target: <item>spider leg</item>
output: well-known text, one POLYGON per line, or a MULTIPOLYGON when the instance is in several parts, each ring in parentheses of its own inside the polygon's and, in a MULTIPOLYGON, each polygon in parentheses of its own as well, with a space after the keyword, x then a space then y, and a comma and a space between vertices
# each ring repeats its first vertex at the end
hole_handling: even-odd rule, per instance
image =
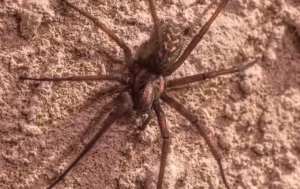
POLYGON ((126 65, 129 70, 132 70, 133 63, 133 59, 131 51, 124 41, 115 35, 111 30, 106 27, 104 23, 103 23, 98 19, 75 5, 66 0, 61 0, 63 1, 72 8, 77 11, 82 15, 89 19, 90 20, 98 27, 104 32, 113 40, 123 49, 125 57, 125 61, 126 65))
POLYGON ((243 71, 254 65, 257 62, 258 58, 257 58, 254 60, 249 62, 249 63, 239 66, 238 66, 223 70, 215 71, 199 74, 189 76, 181 78, 171 80, 167 82, 167 88, 176 87, 187 84, 200 81, 217 77, 223 75, 231 74, 243 71))
POLYGON ((164 175, 166 164, 167 157, 170 144, 169 133, 166 123, 166 120, 164 112, 162 109, 158 100, 157 100, 153 103, 153 107, 157 117, 159 126, 163 140, 162 152, 161 156, 161 160, 159 174, 157 186, 157 189, 162 189, 164 175))
POLYGON ((173 108, 193 124, 194 124, 199 132, 202 136, 209 147, 212 153, 218 164, 220 171, 222 179, 227 189, 230 189, 229 185, 225 176, 224 170, 221 159, 222 159, 220 154, 215 147, 208 136, 205 130, 205 127, 202 125, 201 124, 198 118, 187 110, 185 107, 175 100, 167 95, 165 92, 161 97, 167 104, 173 108))
POLYGON ((154 4, 153 0, 148 0, 149 5, 149 9, 150 9, 154 25, 154 32, 152 33, 150 38, 147 44, 144 48, 142 52, 141 50, 138 55, 138 62, 141 63, 147 62, 147 60, 157 49, 162 40, 162 30, 160 24, 154 4))
POLYGON ((154 24, 155 32, 157 39, 157 43, 161 42, 162 38, 161 34, 160 36, 161 31, 160 33, 159 21, 156 10, 155 11, 155 7, 153 1, 154 0, 148 0, 149 4, 149 6, 153 20, 154 24))
POLYGON ((104 125, 93 138, 85 147, 83 150, 75 160, 70 164, 68 168, 64 170, 64 171, 47 189, 51 189, 68 174, 71 169, 77 164, 94 145, 99 139, 110 127, 110 126, 132 109, 133 105, 130 95, 128 92, 122 92, 119 96, 119 100, 120 104, 112 111, 110 113, 106 119, 104 120, 103 125, 104 125))
POLYGON ((170 75, 179 68, 188 57, 191 53, 192 51, 201 40, 203 37, 207 32, 210 26, 219 14, 224 8, 228 2, 230 0, 222 0, 221 4, 219 5, 217 9, 210 18, 204 25, 199 32, 192 40, 182 54, 175 63, 171 65, 169 69, 163 74, 167 76, 170 75))
POLYGON ((18 78, 21 80, 26 80, 45 81, 104 81, 102 80, 117 81, 125 84, 129 84, 130 80, 130 78, 126 76, 119 74, 111 74, 107 75, 93 75, 77 76, 73 76, 57 78, 47 77, 40 77, 40 78, 21 76, 18 78))

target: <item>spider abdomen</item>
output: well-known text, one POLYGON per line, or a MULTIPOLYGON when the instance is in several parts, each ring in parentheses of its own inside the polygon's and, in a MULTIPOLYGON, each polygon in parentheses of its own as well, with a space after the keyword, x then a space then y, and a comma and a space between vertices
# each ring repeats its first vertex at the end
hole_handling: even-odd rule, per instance
POLYGON ((160 34, 158 35, 154 33, 146 47, 140 54, 138 59, 138 63, 142 66, 146 67, 150 69, 157 74, 161 74, 165 72, 176 60, 179 56, 183 46, 182 35, 180 28, 170 21, 166 22, 160 28, 160 34), (160 40, 156 38, 159 36, 160 40))
POLYGON ((168 23, 161 28, 161 36, 162 40, 157 50, 153 55, 154 56, 152 61, 150 61, 151 67, 153 67, 158 73, 162 73, 166 71, 176 60, 179 56, 182 49, 183 42, 182 39, 182 34, 180 28, 176 26, 176 25, 172 23, 168 23))

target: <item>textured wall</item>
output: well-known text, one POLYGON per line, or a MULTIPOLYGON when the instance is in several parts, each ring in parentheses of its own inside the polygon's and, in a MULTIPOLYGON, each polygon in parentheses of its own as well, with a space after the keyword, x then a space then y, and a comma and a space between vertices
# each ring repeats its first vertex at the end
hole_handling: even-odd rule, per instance
MULTIPOLYGON (((300 3, 296 0, 231 0, 228 5, 213 24, 209 31, 182 67, 172 75, 173 78, 241 65, 257 56, 262 56, 262 60, 252 67, 242 73, 221 77, 169 91, 169 95, 177 99, 193 112, 199 115, 206 125, 208 131, 224 158, 225 171, 232 188, 243 189, 300 189, 300 26, 300 3)), ((78 82, 42 83, 17 80, 19 75, 42 76, 60 76, 107 73, 123 71, 123 51, 89 21, 57 0, 1 0, 0 5, 0 156, 0 188, 42 188, 49 185, 51 179, 59 174, 80 151, 98 129, 107 112, 113 108, 114 93, 118 87, 118 83, 102 82, 78 82)), ((133 113, 115 124, 57 188, 155 188, 162 141, 156 120, 152 121, 146 131, 139 133, 136 128, 142 120, 133 113)), ((211 189, 224 188, 217 165, 207 146, 193 125, 179 116, 175 111, 164 105, 172 138, 172 144, 165 176, 164 188, 211 189)), ((153 29, 152 19, 146 1, 130 0, 71 0, 76 4, 95 15, 128 44, 135 54, 142 43, 148 39, 153 29)), ((168 1, 156 0, 156 5, 159 17, 163 20, 170 19, 189 31, 184 40, 187 44, 213 12, 220 1, 196 0, 178 0, 168 1)))

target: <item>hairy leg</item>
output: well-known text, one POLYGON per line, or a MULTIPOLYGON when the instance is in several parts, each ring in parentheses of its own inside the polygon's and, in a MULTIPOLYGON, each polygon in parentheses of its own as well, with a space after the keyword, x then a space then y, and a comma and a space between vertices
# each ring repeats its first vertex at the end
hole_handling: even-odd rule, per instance
POLYGON ((71 169, 77 164, 94 145, 99 139, 110 127, 110 126, 132 109, 133 105, 131 98, 128 92, 124 92, 120 94, 119 99, 119 103, 117 107, 112 111, 104 121, 103 124, 104 125, 93 138, 85 147, 83 150, 75 160, 70 164, 68 168, 64 170, 64 171, 47 189, 51 189, 68 174, 71 169))
POLYGON ((124 41, 118 37, 110 30, 106 27, 104 23, 103 23, 98 19, 85 11, 81 9, 75 5, 66 0, 61 0, 64 2, 69 6, 80 13, 80 14, 84 16, 90 20, 98 27, 104 32, 113 40, 123 49, 125 57, 125 61, 126 65, 129 70, 132 70, 133 62, 132 54, 131 51, 124 41))
POLYGON ((107 75, 93 75, 77 76, 73 76, 57 78, 47 77, 39 77, 41 78, 32 77, 20 76, 19 79, 22 80, 26 80, 45 81, 101 81, 105 80, 112 81, 117 81, 125 84, 129 84, 130 80, 130 78, 126 76, 119 74, 111 74, 107 75))
POLYGON ((154 0, 148 0, 150 9, 154 24, 155 32, 157 39, 157 43, 160 43, 162 39, 161 38, 160 32, 161 32, 160 30, 159 21, 156 10, 155 11, 155 7, 153 1, 154 0))
POLYGON ((230 0, 223 0, 217 9, 210 18, 204 25, 199 32, 193 39, 189 44, 182 54, 178 59, 164 74, 165 75, 167 76, 170 75, 179 68, 188 57, 191 53, 192 51, 201 40, 206 33, 213 22, 219 14, 224 8, 228 2, 230 0))
POLYGON ((164 175, 166 164, 167 156, 169 152, 170 141, 169 136, 169 132, 166 123, 165 115, 159 103, 159 100, 158 100, 154 102, 153 107, 155 111, 158 121, 159 126, 163 140, 162 152, 161 157, 160 167, 158 181, 157 185, 157 189, 162 189, 164 175))
POLYGON ((238 66, 223 70, 215 71, 199 74, 194 75, 181 78, 177 79, 172 79, 174 80, 167 81, 167 88, 176 87, 187 84, 200 81, 217 77, 223 75, 231 74, 243 71, 252 66, 257 62, 258 58, 256 58, 256 59, 244 65, 238 66))
POLYGON ((227 189, 230 189, 229 185, 225 176, 224 170, 221 159, 221 155, 220 154, 215 147, 208 136, 203 126, 200 122, 198 118, 187 110, 185 107, 175 100, 167 95, 165 92, 161 97, 167 104, 173 108, 179 113, 193 124, 194 124, 199 132, 202 136, 209 147, 211 151, 219 166, 220 171, 222 179, 227 189))

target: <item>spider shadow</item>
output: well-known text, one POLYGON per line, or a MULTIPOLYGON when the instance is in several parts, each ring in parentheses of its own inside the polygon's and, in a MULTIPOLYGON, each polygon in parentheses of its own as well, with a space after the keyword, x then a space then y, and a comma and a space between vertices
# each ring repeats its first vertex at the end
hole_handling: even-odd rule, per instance
MULTIPOLYGON (((76 157, 97 131, 103 126, 102 123, 105 118, 112 108, 117 103, 115 99, 117 95, 120 91, 117 91, 110 87, 98 93, 97 97, 85 103, 79 108, 80 110, 72 115, 68 119, 64 119, 59 125, 63 126, 63 128, 53 129, 55 131, 48 133, 52 135, 47 135, 46 142, 50 149, 46 150, 46 154, 41 160, 41 164, 47 161, 47 163, 43 164, 43 168, 38 169, 43 169, 42 178, 35 183, 34 182, 34 186, 43 186, 48 185, 56 179, 61 173, 76 157), (49 157, 53 156, 55 154, 54 158, 49 161, 49 157), (108 98, 112 96, 110 100, 103 100, 108 98), (90 121, 87 121, 90 117, 90 121)), ((67 180, 76 180, 71 183, 77 184, 77 180, 70 176, 72 171, 66 176, 67 180)), ((86 160, 82 160, 72 169, 75 170, 77 166, 81 166, 79 165, 86 160)), ((107 175, 107 179, 113 177, 113 172, 111 172, 111 175, 107 175)), ((57 185, 65 185, 66 181, 63 181, 57 185)), ((106 149, 101 149, 101 153, 105 154, 106 149)), ((101 138, 98 143, 105 142, 101 138)), ((105 133, 111 132, 111 129, 105 133)), ((88 157, 89 153, 85 155, 88 157)), ((74 174, 78 173, 78 170, 74 174)))

